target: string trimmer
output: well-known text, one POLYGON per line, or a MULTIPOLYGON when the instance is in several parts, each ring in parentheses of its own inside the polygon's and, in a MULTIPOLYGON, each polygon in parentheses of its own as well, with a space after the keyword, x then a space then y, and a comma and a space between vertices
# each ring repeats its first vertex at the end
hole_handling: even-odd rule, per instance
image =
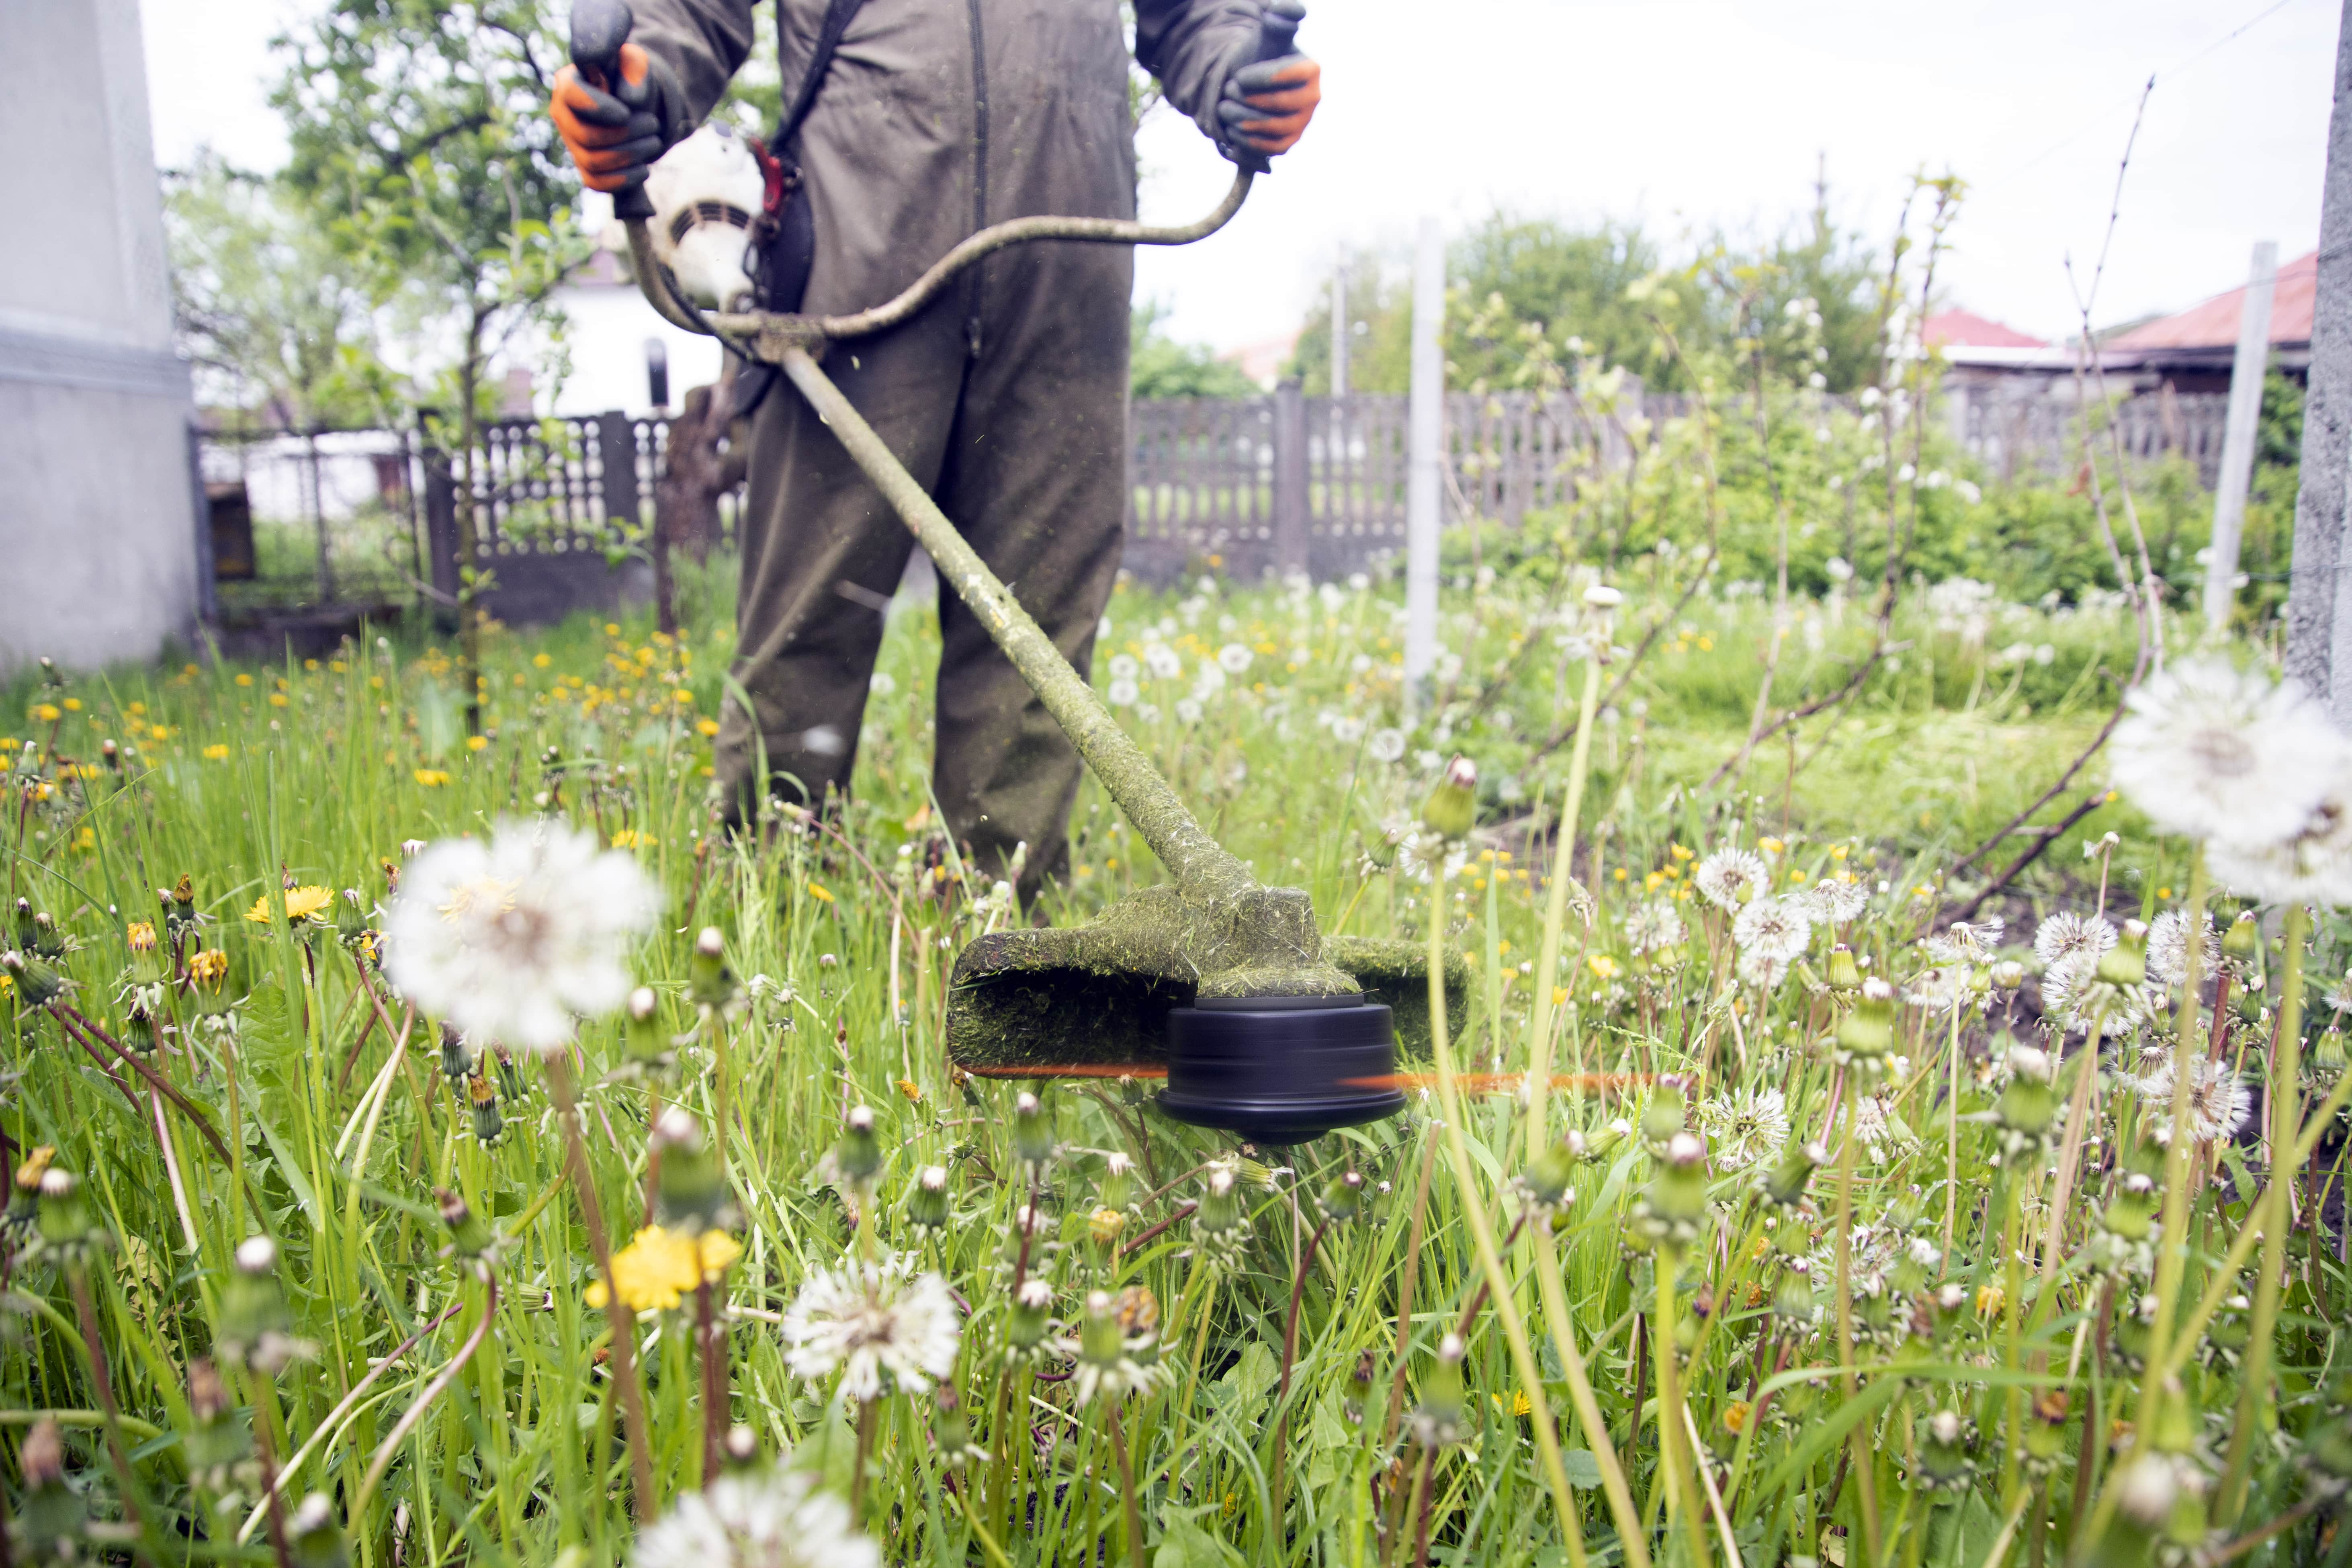
MULTIPOLYGON (((824 419, 1039 699, 1173 879, 1115 902, 1076 928, 1016 930, 979 937, 958 955, 947 1000, 947 1050, 967 1070, 999 1077, 1166 1075, 1159 1104, 1174 1118, 1282 1144, 1391 1115, 1405 1105, 1395 1072, 1396 1042, 1426 1050, 1429 1030, 1427 954, 1420 943, 1322 934, 1306 889, 1266 887, 1205 831, 1098 698, 819 366, 827 345, 883 331, 912 318, 965 267, 1011 244, 1045 239, 1162 246, 1191 244, 1218 231, 1242 206, 1254 180, 1246 164, 1218 207, 1196 223, 1174 228, 1118 219, 1041 216, 1003 222, 968 237, 891 301, 837 317, 705 308, 685 295, 655 244, 668 227, 641 187, 616 196, 641 290, 660 316, 686 331, 717 337, 745 358, 777 366, 824 419)), ((633 19, 624 0, 580 0, 573 9, 572 59, 586 77, 610 81, 633 19)), ((1259 58, 1288 54, 1297 15, 1277 10, 1263 19, 1259 58)), ((1449 975, 1449 994, 1466 994, 1466 972, 1449 975)))

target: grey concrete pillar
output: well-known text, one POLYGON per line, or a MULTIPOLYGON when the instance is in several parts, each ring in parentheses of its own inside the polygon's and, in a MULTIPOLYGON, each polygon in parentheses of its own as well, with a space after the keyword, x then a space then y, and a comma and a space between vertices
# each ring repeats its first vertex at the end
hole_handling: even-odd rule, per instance
POLYGON ((2311 356, 2304 426, 2288 617, 2287 671, 2327 701, 2338 726, 2352 731, 2352 549, 2347 546, 2347 500, 2352 479, 2352 0, 2346 0, 2341 18, 2321 221, 2311 356))

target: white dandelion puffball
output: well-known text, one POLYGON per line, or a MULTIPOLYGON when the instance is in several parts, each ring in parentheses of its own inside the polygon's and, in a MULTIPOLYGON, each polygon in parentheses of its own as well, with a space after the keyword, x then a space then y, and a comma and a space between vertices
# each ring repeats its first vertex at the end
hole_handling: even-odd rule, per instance
POLYGON ((1630 947, 1637 953, 1644 954, 1660 952, 1678 946, 1685 939, 1685 930, 1679 912, 1669 900, 1655 899, 1637 907, 1624 921, 1622 933, 1630 947))
POLYGON ((961 1330, 958 1309, 945 1279, 934 1272, 914 1276, 911 1260, 902 1256, 876 1264, 850 1260, 836 1270, 813 1273, 782 1321, 789 1369, 798 1376, 814 1380, 842 1371, 841 1392, 852 1400, 870 1401, 883 1393, 885 1373, 900 1391, 919 1394, 953 1371, 961 1330))
POLYGON ((2250 847, 2218 840, 2209 847, 2208 865, 2214 877, 2232 891, 2267 904, 2305 903, 2333 908, 2352 904, 2352 777, 2340 773, 2332 782, 2301 831, 2291 837, 2268 847, 2250 847))
POLYGON ((1737 966, 1737 973, 1741 982, 1768 993, 1776 990, 1791 971, 1793 962, 1777 952, 1764 948, 1750 948, 1740 952, 1737 966))
POLYGON ((1115 708, 1124 708, 1135 704, 1140 696, 1138 681, 1128 678, 1119 678, 1110 681, 1107 693, 1107 701, 1115 708))
POLYGON ((1733 938, 1744 955, 1754 954, 1759 963, 1768 959, 1791 963, 1803 953, 1810 941, 1812 924, 1804 900, 1799 898, 1759 894, 1741 910, 1733 926, 1733 938))
POLYGON ((2052 969, 2085 953, 2095 962, 2116 945, 2117 931, 2102 915, 2083 916, 2061 910, 2042 920, 2033 938, 2035 952, 2046 970, 2052 969))
POLYGON ((633 984, 624 960, 631 942, 648 928, 662 904, 658 888, 627 852, 600 850, 593 836, 551 821, 498 824, 487 844, 477 838, 445 839, 421 853, 404 872, 385 924, 385 968, 394 984, 423 1012, 445 1018, 470 1037, 540 1052, 562 1047, 572 1037, 575 1018, 603 1015, 622 1005, 633 984))
POLYGON ((681 1493, 673 1510, 641 1532, 631 1552, 632 1568, 880 1568, 883 1559, 877 1545, 857 1531, 845 1502, 817 1489, 809 1474, 777 1467, 761 1475, 722 1475, 704 1490, 681 1493))
POLYGON ((1334 719, 1329 729, 1335 740, 1343 744, 1352 745, 1363 737, 1366 730, 1365 721, 1343 715, 1334 719))
POLYGON ((1203 710, 1201 701, 1192 697, 1179 699, 1174 705, 1174 713, 1180 721, 1189 726, 1197 723, 1202 716, 1203 710))
POLYGON ((1815 920, 1829 926, 1849 922, 1860 915, 1867 904, 1869 894, 1867 887, 1849 872, 1824 877, 1813 884, 1810 891, 1811 910, 1815 920))
POLYGON ((1393 728, 1382 728, 1372 732, 1367 744, 1367 751, 1375 761, 1385 763, 1395 762, 1403 756, 1406 747, 1406 739, 1402 731, 1393 728))
POLYGON ((1699 861, 1693 874, 1693 882, 1702 896, 1719 909, 1729 911, 1738 910, 1751 895, 1762 893, 1769 886, 1769 872, 1759 856, 1745 849, 1727 848, 1713 851, 1699 861))
POLYGON ((1181 658, 1165 643, 1154 642, 1147 646, 1144 658, 1146 665, 1155 677, 1164 679, 1174 679, 1181 676, 1182 669, 1181 658))
POLYGON ((1237 642, 1223 645, 1218 651, 1216 657, 1217 664, 1229 675, 1238 675, 1246 671, 1253 662, 1254 655, 1249 647, 1237 642))
POLYGON ((1113 656, 1108 662, 1108 672, 1114 679, 1132 681, 1139 676, 1140 669, 1138 660, 1131 655, 1122 652, 1113 656))
POLYGON ((2130 695, 2128 715, 2116 729, 2108 747, 2113 782, 2162 831, 2260 848, 2293 837, 2305 827, 2332 781, 2346 771, 2346 743, 2295 682, 2274 684, 2260 673, 2242 673, 2218 658, 2179 661, 2130 695))
MULTIPOLYGON (((2168 986, 2181 984, 2186 979, 2189 924, 2185 911, 2176 910, 2159 913, 2148 928, 2146 952, 2146 968, 2148 978, 2168 986)), ((2218 971, 2221 954, 2220 936, 2208 917, 2199 965, 2200 975, 2209 978, 2218 971)))
POLYGON ((1723 1170, 1743 1170, 1776 1158, 1788 1140, 1790 1125, 1782 1091, 1779 1089, 1743 1089, 1727 1098, 1708 1100, 1701 1108, 1698 1121, 1708 1135, 1714 1163, 1723 1170))

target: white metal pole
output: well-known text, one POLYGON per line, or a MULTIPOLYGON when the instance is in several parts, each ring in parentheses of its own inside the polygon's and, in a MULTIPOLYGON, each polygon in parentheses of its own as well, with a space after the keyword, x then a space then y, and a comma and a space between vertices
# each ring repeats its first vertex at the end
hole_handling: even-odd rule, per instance
POLYGON ((1330 395, 1335 398, 1344 397, 1348 394, 1349 334, 1350 326, 1347 306, 1347 258, 1344 251, 1336 262, 1331 282, 1330 349, 1330 395))
POLYGON ((2219 634, 2228 624, 2233 609, 2245 508, 2250 489, 2268 349, 2277 265, 2277 245, 2266 240, 2255 244, 2233 363, 2203 597, 2208 633, 2219 634))
POLYGON ((1420 225, 1414 268, 1412 324, 1407 508, 1407 616, 1404 659, 1407 704, 1417 709, 1435 659, 1438 595, 1442 441, 1444 380, 1440 332, 1444 300, 1444 258, 1437 219, 1424 216, 1420 225))

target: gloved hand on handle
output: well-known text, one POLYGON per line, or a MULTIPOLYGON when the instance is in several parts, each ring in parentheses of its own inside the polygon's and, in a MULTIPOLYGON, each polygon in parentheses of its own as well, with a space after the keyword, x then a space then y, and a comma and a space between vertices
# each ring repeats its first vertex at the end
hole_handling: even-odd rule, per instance
POLYGON ((587 187, 607 193, 622 193, 642 185, 652 164, 683 132, 686 119, 684 96, 669 68, 635 44, 623 43, 618 49, 618 82, 593 80, 575 65, 566 65, 557 72, 551 101, 551 115, 587 187))
POLYGON ((1292 53, 1281 58, 1250 63, 1234 71, 1225 82, 1217 111, 1230 142, 1267 156, 1282 154, 1297 143, 1310 121, 1320 100, 1320 66, 1304 54, 1292 53))

